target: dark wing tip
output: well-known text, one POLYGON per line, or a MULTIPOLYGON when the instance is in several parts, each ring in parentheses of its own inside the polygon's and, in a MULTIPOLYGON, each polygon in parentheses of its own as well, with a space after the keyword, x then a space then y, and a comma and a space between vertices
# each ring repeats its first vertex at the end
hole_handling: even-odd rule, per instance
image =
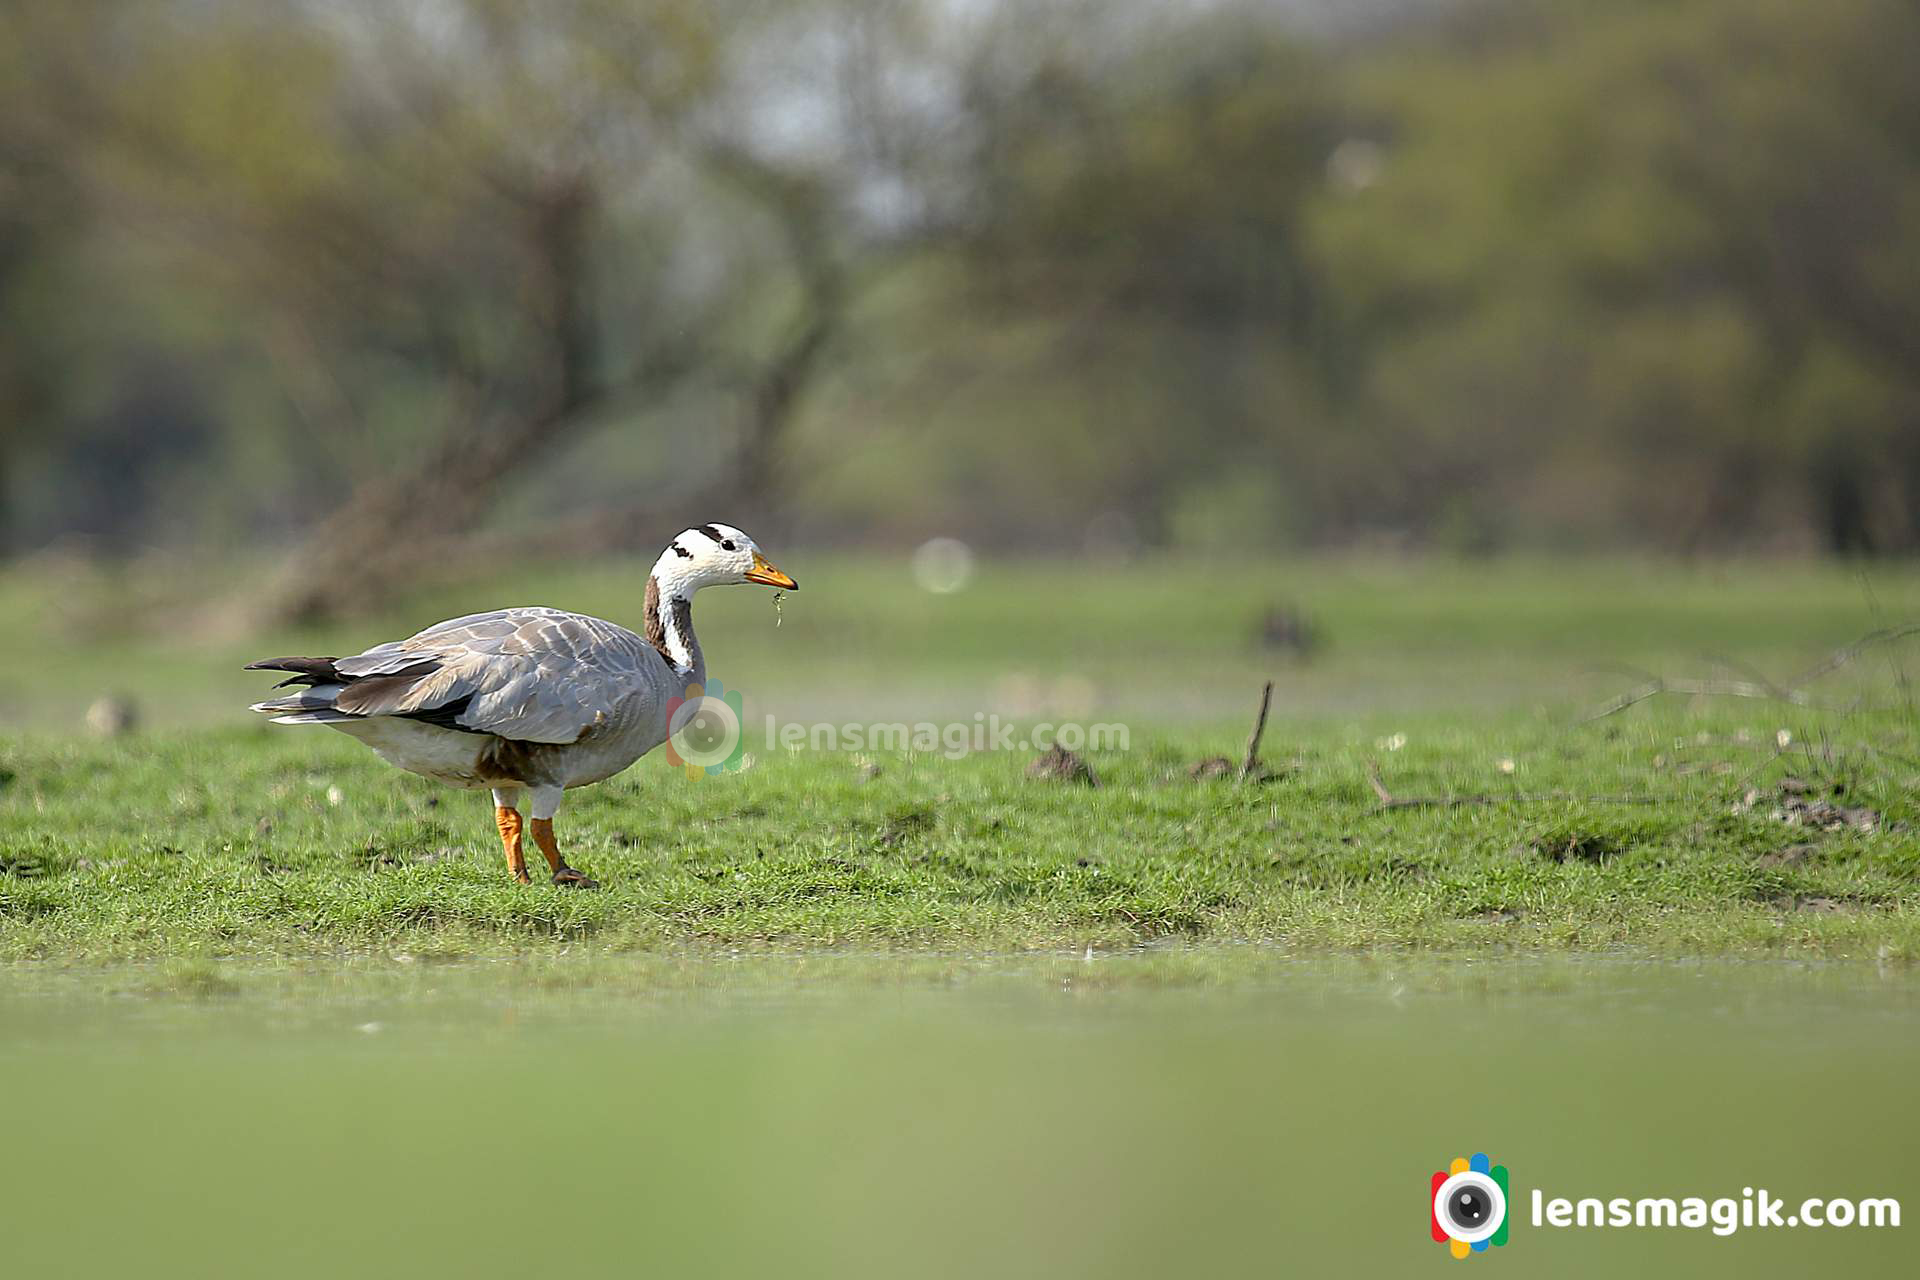
POLYGON ((336 659, 332 657, 300 657, 291 656, 254 661, 245 665, 242 670, 265 670, 295 672, 294 679, 283 683, 292 683, 299 680, 317 682, 334 682, 340 678, 334 666, 336 659))

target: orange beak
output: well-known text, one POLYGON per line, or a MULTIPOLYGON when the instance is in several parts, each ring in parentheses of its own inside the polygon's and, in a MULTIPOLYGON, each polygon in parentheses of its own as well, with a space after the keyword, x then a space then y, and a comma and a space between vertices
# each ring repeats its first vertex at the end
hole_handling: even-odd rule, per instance
POLYGON ((755 550, 753 566, 744 576, 747 581, 775 587, 783 590, 798 591, 797 582, 792 578, 774 566, 755 550))

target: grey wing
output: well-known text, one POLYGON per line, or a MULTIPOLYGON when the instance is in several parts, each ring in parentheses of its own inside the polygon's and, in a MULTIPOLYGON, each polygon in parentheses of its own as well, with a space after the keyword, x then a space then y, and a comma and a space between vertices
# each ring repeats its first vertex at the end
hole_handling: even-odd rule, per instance
POLYGON ((334 703, 341 711, 362 715, 403 715, 523 741, 561 744, 574 742, 590 729, 615 717, 626 700, 653 688, 649 666, 663 663, 655 649, 631 631, 600 619, 550 609, 509 609, 445 621, 404 641, 381 645, 334 665, 351 680, 334 703))

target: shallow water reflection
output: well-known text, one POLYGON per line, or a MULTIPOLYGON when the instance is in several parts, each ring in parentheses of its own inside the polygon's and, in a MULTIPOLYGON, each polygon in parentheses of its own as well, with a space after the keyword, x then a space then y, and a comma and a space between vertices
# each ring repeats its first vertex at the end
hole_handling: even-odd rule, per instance
POLYGON ((1761 1183, 1780 1196, 1896 1196, 1920 1212, 1913 1081, 1920 1078, 1920 984, 1903 970, 1501 957, 1305 959, 1247 947, 1081 956, 580 956, 453 967, 386 958, 325 971, 217 966, 99 971, 0 970, 0 1075, 7 1087, 8 1275, 277 1275, 778 1274, 888 1276, 1396 1273, 1452 1264, 1426 1234, 1428 1173, 1482 1148, 1511 1168, 1519 1218, 1496 1261, 1532 1274, 1791 1274, 1818 1264, 1844 1274, 1910 1273, 1909 1231, 1554 1231, 1525 1220, 1532 1187, 1557 1195, 1731 1195, 1761 1183))

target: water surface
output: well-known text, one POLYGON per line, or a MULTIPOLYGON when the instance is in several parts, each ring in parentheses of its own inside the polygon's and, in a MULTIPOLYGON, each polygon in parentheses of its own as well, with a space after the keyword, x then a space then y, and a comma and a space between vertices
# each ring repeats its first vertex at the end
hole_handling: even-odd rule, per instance
POLYGON ((1913 1274, 1915 1229, 1740 1232, 1547 1230, 1526 1220, 1533 1187, 1558 1196, 1733 1196, 1758 1183, 1783 1196, 1896 1196, 1920 1211, 1915 1085, 1920 1078, 1920 984, 1904 970, 1586 959, 1301 959, 1270 950, 1216 948, 1100 956, 964 957, 767 956, 567 957, 455 967, 387 960, 328 969, 0 970, 0 1056, 9 1188, 0 1262, 18 1276, 654 1275, 1035 1276, 1414 1274, 1462 1264, 1545 1274, 1913 1274), (1427 1236, 1429 1172, 1478 1149, 1511 1167, 1517 1213, 1508 1247, 1456 1265, 1427 1236))

